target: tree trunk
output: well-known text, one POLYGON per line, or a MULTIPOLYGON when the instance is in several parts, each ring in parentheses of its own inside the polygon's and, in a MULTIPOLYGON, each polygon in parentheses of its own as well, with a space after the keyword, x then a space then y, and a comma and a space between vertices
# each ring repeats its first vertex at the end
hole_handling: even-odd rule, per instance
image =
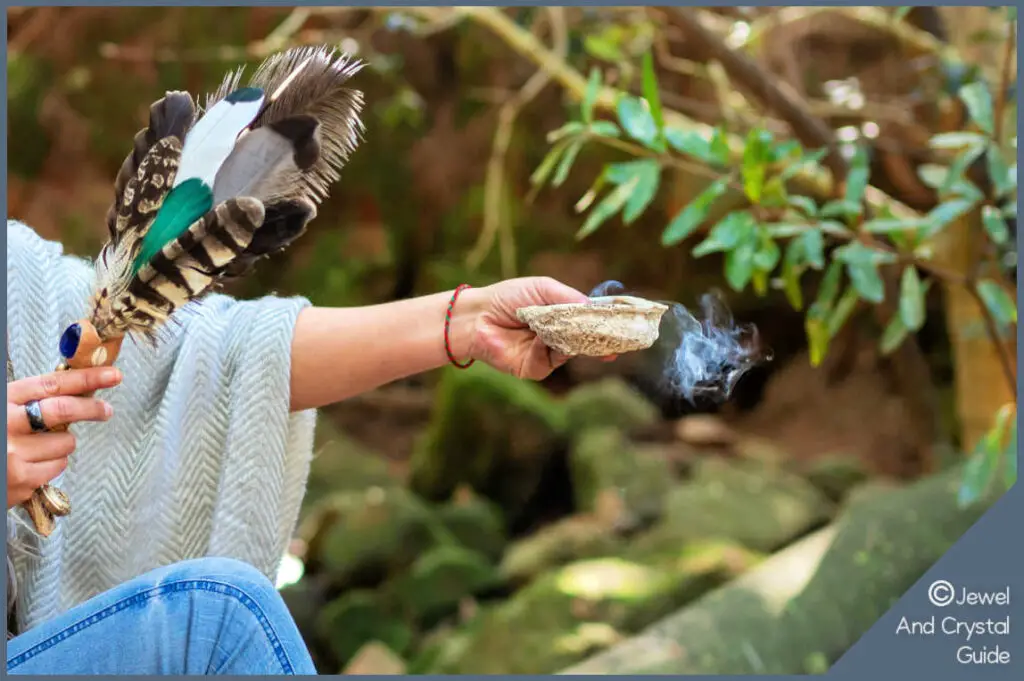
POLYGON ((987 503, 960 510, 956 496, 962 470, 959 466, 902 489, 862 491, 834 524, 809 536, 774 555, 757 568, 654 625, 638 635, 567 670, 564 674, 788 674, 821 673, 851 647, 984 512, 987 503))

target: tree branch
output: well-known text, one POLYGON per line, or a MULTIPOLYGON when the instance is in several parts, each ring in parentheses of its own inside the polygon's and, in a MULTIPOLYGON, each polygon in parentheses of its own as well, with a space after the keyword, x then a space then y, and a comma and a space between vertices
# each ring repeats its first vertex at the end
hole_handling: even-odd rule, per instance
MULTIPOLYGON (((585 77, 545 47, 529 32, 520 27, 498 8, 483 6, 463 6, 452 9, 491 31, 516 52, 532 61, 547 72, 577 101, 582 101, 586 93, 587 81, 585 77)), ((831 197, 834 192, 832 176, 826 171, 813 166, 801 170, 793 179, 812 194, 821 197, 831 197)), ((674 110, 664 108, 663 113, 666 124, 710 138, 714 127, 694 121, 674 110)), ((916 212, 879 190, 868 193, 870 205, 877 209, 887 208, 895 215, 912 217, 920 215, 916 212)), ((604 86, 599 89, 595 102, 595 108, 614 112, 620 96, 625 93, 614 88, 604 86)), ((744 142, 734 135, 727 135, 726 140, 735 159, 741 156, 744 142)), ((409 7, 408 12, 425 15, 421 10, 435 10, 428 15, 435 19, 437 8, 409 7)))
POLYGON ((841 181, 847 174, 847 165, 840 154, 831 129, 825 123, 810 112, 801 98, 785 83, 764 71, 755 61, 743 54, 729 48, 720 37, 703 26, 696 9, 676 5, 670 11, 677 21, 685 27, 689 40, 708 52, 721 63, 732 80, 759 100, 765 107, 774 112, 787 122, 795 135, 806 148, 828 148, 829 152, 824 160, 834 177, 841 181))

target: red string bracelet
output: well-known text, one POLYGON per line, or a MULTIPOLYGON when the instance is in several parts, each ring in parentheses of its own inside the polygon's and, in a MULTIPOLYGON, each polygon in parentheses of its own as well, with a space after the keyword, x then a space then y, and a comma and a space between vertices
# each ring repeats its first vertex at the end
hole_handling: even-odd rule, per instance
POLYGON ((450 327, 453 309, 457 299, 461 292, 472 287, 467 284, 460 284, 454 291, 447 307, 444 326, 444 344, 446 353, 450 363, 454 366, 460 369, 468 369, 475 361, 473 358, 464 363, 460 363, 455 357, 451 349, 450 338, 450 327))

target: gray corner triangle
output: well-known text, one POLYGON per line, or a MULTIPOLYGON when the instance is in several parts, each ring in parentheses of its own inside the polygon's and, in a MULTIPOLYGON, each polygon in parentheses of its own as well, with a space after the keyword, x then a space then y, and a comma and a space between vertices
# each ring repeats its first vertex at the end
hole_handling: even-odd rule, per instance
POLYGON ((912 679, 981 681, 1024 678, 1024 503, 1018 484, 993 504, 987 513, 898 601, 828 672, 835 679, 912 679))

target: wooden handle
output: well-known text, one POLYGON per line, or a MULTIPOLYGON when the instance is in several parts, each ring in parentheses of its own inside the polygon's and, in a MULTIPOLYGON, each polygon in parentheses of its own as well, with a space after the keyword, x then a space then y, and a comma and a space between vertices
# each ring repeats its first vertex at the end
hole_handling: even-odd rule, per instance
MULTIPOLYGON (((63 371, 113 365, 117 358, 123 341, 123 336, 103 340, 92 323, 85 318, 67 327, 60 340, 60 351, 63 359, 55 371, 63 371)), ((54 486, 47 484, 35 490, 31 498, 22 504, 40 535, 47 537, 54 531, 56 518, 68 515, 71 511, 70 501, 66 494, 54 486)), ((69 427, 63 424, 47 429, 53 432, 65 432, 69 427)))

